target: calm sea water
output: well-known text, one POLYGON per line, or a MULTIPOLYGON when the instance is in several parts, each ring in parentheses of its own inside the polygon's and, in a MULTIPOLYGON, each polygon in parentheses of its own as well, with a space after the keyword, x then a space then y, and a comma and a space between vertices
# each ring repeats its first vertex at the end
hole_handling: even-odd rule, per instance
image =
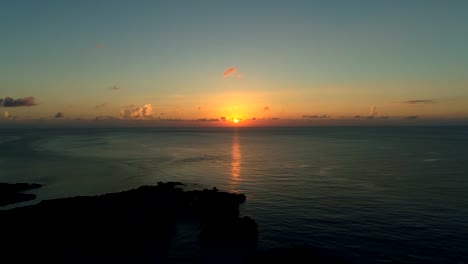
POLYGON ((259 249, 300 245, 335 249, 359 263, 391 262, 420 263, 468 263, 468 127, 321 127, 316 128, 212 129, 92 129, 45 130, 37 129, 0 130, 0 182, 40 182, 45 186, 35 192, 39 200, 80 195, 91 195, 125 190, 160 181, 182 181, 191 189, 219 187, 219 190, 244 192, 248 200, 240 212, 256 219, 260 227, 259 249))

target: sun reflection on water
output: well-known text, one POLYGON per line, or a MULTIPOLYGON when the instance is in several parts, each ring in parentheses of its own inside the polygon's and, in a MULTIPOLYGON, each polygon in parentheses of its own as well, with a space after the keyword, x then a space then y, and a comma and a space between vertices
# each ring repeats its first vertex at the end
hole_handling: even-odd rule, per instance
POLYGON ((231 150, 231 182, 235 184, 234 188, 235 190, 240 179, 241 171, 242 155, 240 147, 238 130, 237 132, 236 130, 233 134, 231 150))

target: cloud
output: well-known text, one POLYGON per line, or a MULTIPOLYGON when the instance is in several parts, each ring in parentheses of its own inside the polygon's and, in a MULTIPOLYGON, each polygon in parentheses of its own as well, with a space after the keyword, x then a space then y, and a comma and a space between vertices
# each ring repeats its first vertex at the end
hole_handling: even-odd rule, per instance
POLYGON ((301 116, 304 118, 319 119, 326 118, 330 118, 330 116, 326 114, 323 115, 305 115, 301 116))
POLYGON ((95 120, 113 120, 118 119, 112 116, 97 116, 96 115, 95 120))
POLYGON ((35 102, 35 98, 31 96, 29 97, 14 99, 10 97, 0 98, 0 107, 19 107, 26 106, 28 107, 37 105, 35 102))
POLYGON ((152 105, 150 104, 146 104, 145 106, 133 108, 132 106, 122 109, 120 113, 120 117, 124 119, 147 119, 152 118, 152 105))
POLYGON ((202 119, 198 119, 195 121, 208 122, 215 122, 220 120, 215 118, 210 119, 204 118, 200 118, 202 119))
POLYGON ((273 117, 275 118, 271 118, 271 120, 279 120, 281 118, 273 117))
POLYGON ((61 112, 58 112, 55 116, 55 118, 63 118, 64 116, 65 115, 61 112))
POLYGON ((233 76, 237 71, 238 70, 234 67, 229 67, 231 68, 226 69, 223 74, 224 79, 225 78, 231 76, 233 76))
POLYGON ((388 119, 391 117, 387 116, 381 116, 378 118, 383 119, 388 119))
POLYGON ((355 115, 354 118, 358 118, 357 119, 362 117, 359 115, 355 115))
POLYGON ((267 106, 265 106, 263 110, 266 111, 270 110, 271 109, 267 106))
POLYGON ((221 121, 226 121, 226 117, 223 116, 221 117, 220 118, 221 121))
POLYGON ((419 117, 415 115, 412 116, 408 116, 407 119, 416 119, 419 117))
POLYGON ((102 49, 106 47, 101 43, 96 43, 95 47, 97 48, 95 49, 102 49))
POLYGON ((408 100, 410 101, 405 101, 401 103, 408 104, 433 104, 438 103, 434 100, 408 100))
POLYGON ((103 104, 99 104, 94 107, 97 109, 103 108, 107 106, 107 103, 101 103, 103 104))
POLYGON ((121 88, 115 85, 112 86, 108 88, 113 91, 117 91, 121 89, 121 88))

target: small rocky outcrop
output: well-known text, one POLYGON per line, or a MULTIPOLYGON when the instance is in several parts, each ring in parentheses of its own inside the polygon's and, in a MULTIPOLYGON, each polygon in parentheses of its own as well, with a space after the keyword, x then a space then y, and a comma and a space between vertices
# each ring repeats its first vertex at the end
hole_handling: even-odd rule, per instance
POLYGON ((22 193, 25 191, 41 187, 41 185, 39 184, 17 183, 13 184, 7 183, 0 183, 0 206, 4 206, 15 203, 32 200, 36 199, 36 195, 34 194, 22 193))

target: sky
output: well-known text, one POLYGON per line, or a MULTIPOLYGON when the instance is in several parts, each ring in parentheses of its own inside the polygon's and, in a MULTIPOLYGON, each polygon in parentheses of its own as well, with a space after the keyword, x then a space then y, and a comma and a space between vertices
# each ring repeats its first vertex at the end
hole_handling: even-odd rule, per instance
POLYGON ((146 121, 156 125, 182 123, 190 125, 203 123, 210 126, 229 125, 400 124, 450 122, 468 124, 468 1, 400 1, 353 0, 305 1, 243 1, 204 0, 196 1, 127 1, 115 0, 51 1, 1 0, 0 5, 0 123, 41 121, 54 122, 124 122, 128 124, 146 121))

